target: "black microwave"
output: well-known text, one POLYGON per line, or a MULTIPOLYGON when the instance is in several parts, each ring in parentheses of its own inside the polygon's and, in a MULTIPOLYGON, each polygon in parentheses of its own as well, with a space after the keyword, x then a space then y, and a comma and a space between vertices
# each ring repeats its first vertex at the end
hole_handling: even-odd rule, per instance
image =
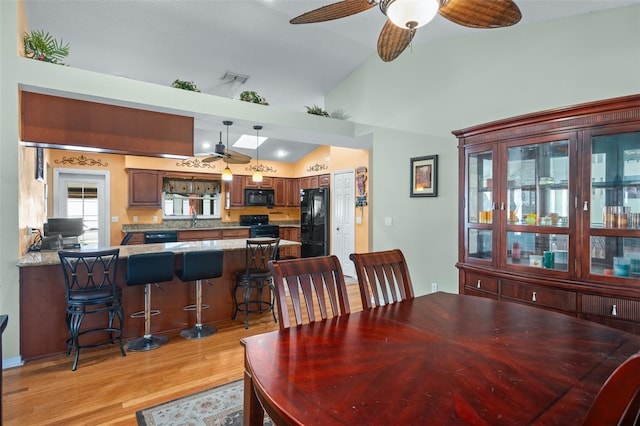
POLYGON ((244 195, 244 201, 245 206, 262 206, 273 207, 274 203, 274 189, 256 189, 246 188, 244 195))

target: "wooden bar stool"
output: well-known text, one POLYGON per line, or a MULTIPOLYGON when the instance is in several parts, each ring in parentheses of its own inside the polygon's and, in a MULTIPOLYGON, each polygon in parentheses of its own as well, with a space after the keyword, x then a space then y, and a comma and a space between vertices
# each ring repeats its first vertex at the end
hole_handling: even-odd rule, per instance
POLYGON ((208 281, 209 278, 218 278, 222 276, 223 266, 223 250, 204 250, 184 253, 183 258, 183 269, 176 272, 176 275, 184 282, 195 281, 196 297, 196 304, 184 306, 183 310, 187 311, 196 310, 196 321, 195 326, 181 331, 181 336, 188 339, 197 339, 210 336, 217 331, 214 327, 202 325, 202 309, 208 309, 209 305, 202 303, 202 279, 208 281))
POLYGON ((132 255, 128 257, 126 277, 128 286, 145 285, 145 303, 144 310, 135 313, 130 316, 133 318, 144 318, 144 336, 136 339, 127 344, 128 351, 146 351, 155 349, 166 343, 169 339, 165 336, 151 335, 151 317, 160 314, 161 310, 151 310, 151 284, 159 285, 157 283, 172 281, 174 274, 174 253, 170 252, 159 252, 157 253, 145 253, 132 255))

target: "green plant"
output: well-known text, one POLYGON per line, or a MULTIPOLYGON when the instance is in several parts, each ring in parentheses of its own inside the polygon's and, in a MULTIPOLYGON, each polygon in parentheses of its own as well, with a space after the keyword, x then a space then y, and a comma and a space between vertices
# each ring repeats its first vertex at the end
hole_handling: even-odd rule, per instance
POLYGON ((310 107, 309 106, 305 106, 306 110, 307 108, 307 113, 320 116, 326 117, 330 117, 330 115, 326 110, 319 106, 315 105, 314 105, 310 107))
POLYGON ((193 81, 188 81, 176 79, 172 84, 172 87, 190 91, 198 92, 202 92, 197 87, 193 81))
POLYGON ((240 95, 240 100, 242 101, 264 105, 269 105, 266 99, 257 94, 255 91, 243 91, 240 95))
POLYGON ((68 56, 69 52, 69 44, 63 44, 62 38, 60 41, 55 39, 47 32, 39 30, 34 30, 29 33, 25 33, 23 38, 25 54, 32 59, 63 65, 62 60, 68 56))

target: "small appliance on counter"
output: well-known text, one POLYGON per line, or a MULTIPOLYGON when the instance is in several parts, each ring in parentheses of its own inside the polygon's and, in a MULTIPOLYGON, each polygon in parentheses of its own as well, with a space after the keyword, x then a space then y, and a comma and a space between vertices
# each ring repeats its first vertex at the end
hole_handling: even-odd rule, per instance
POLYGON ((279 238, 279 225, 270 225, 268 215, 240 215, 240 226, 250 226, 250 238, 264 237, 275 238, 279 238))
POLYGON ((44 235, 40 244, 40 250, 80 249, 80 243, 79 238, 84 232, 83 218, 48 218, 46 223, 43 224, 44 235))

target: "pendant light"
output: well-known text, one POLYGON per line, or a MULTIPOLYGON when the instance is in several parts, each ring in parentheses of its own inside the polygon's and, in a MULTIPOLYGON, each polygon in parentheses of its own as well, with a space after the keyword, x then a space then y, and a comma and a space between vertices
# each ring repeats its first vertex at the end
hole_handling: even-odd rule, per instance
POLYGON ((259 147, 260 143, 259 138, 259 131, 263 127, 259 125, 254 125, 253 127, 256 132, 256 168, 252 176, 253 182, 259 183, 263 181, 263 177, 262 170, 259 163, 259 147))
POLYGON ((222 180, 226 182, 232 181, 233 179, 233 175, 231 170, 228 165, 228 155, 229 149, 228 145, 229 135, 229 126, 233 124, 233 122, 231 121, 223 121, 223 123, 226 127, 227 137, 226 141, 225 160, 226 166, 222 173, 222 180))

